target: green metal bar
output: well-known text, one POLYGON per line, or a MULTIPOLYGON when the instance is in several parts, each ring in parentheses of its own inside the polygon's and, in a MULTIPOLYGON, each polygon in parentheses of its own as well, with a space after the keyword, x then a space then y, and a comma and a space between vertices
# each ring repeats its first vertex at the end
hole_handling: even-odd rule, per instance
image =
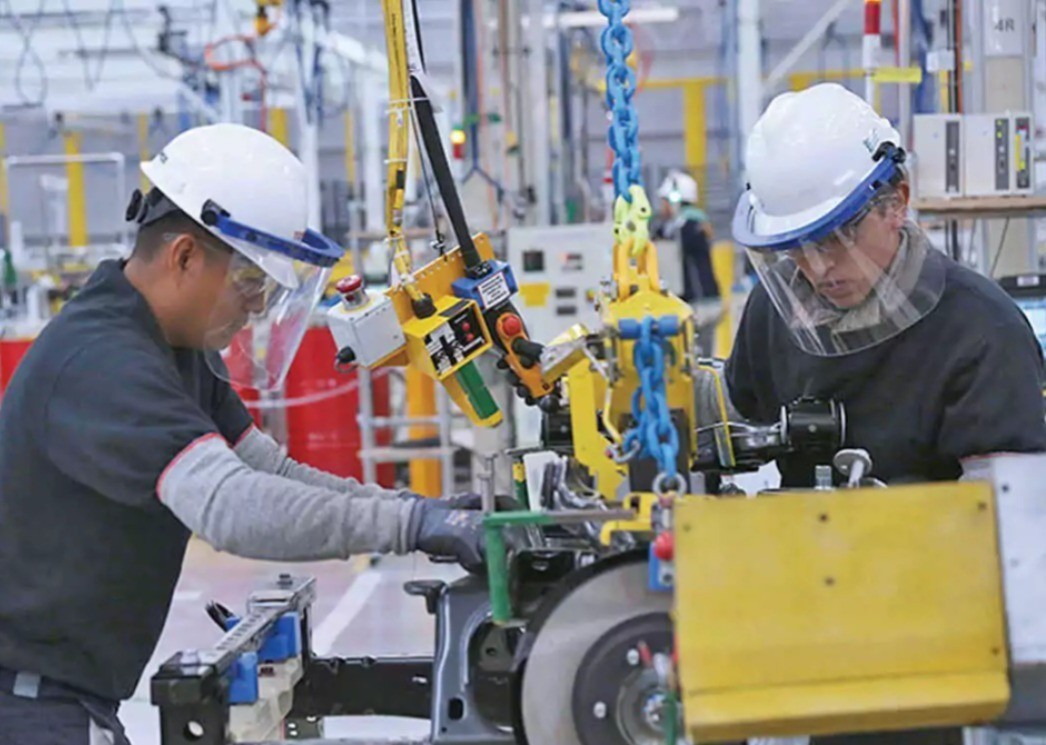
POLYGON ((495 526, 499 528, 532 525, 549 525, 554 523, 553 514, 536 511, 508 511, 493 513, 485 516, 484 523, 486 527, 495 526))
POLYGON ((663 703, 662 711, 665 722, 665 741, 666 745, 677 745, 678 739, 678 710, 676 697, 674 693, 670 691, 666 693, 663 703))
POLYGON ((611 510, 596 512, 585 510, 569 510, 560 512, 520 511, 494 512, 484 515, 485 547, 488 585, 490 596, 492 619, 495 624, 504 625, 512 621, 512 609, 509 586, 507 550, 501 530, 506 527, 535 526, 590 521, 612 521, 633 519, 635 515, 631 510, 611 510))
POLYGON ((495 624, 502 625, 508 623, 512 617, 512 608, 508 583, 507 551, 500 527, 488 522, 485 526, 487 567, 492 619, 495 624))
POLYGON ((484 518, 485 539, 488 585, 490 596, 492 620, 495 624, 502 625, 509 623, 512 619, 512 607, 509 589, 507 551, 502 532, 503 527, 527 525, 543 525, 551 523, 550 516, 544 513, 531 511, 513 511, 487 514, 484 518))

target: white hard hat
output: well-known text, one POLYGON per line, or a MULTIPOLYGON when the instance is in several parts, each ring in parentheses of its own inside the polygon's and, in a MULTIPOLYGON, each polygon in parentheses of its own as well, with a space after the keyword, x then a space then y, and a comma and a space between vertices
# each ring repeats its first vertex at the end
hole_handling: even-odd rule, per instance
MULTIPOLYGON (((751 233, 756 236, 769 237, 816 227, 849 197, 859 190, 883 159, 883 148, 888 143, 899 149, 899 133, 863 99, 838 84, 826 82, 795 93, 784 93, 775 98, 755 125, 748 139, 745 159, 748 187, 738 211, 744 206, 751 233)), ((736 238, 743 244, 751 245, 742 234, 736 238)))
POLYGON ((683 203, 696 204, 699 196, 698 185, 695 179, 683 172, 674 170, 663 181, 657 192, 658 197, 674 204, 683 203))
POLYGON ((221 230, 217 224, 204 223, 205 206, 215 205, 240 224, 249 226, 259 233, 297 243, 303 239, 308 219, 306 172, 298 158, 274 138, 254 128, 232 123, 222 123, 189 129, 177 136, 151 160, 140 165, 143 173, 173 204, 224 242, 242 254, 283 285, 293 288, 297 282, 292 257, 221 230))
POLYGON ((883 217, 902 205, 893 188, 903 180, 905 155, 897 131, 864 100, 837 84, 824 84, 776 97, 754 127, 747 144, 748 187, 737 204, 732 226, 734 239, 744 247, 762 285, 797 346, 809 355, 828 357, 855 353, 892 339, 932 312, 944 291, 944 266, 917 229, 902 228, 886 265, 881 231, 894 229, 893 223, 880 218, 863 227, 877 204, 883 217))
POLYGON ((285 147, 269 135, 245 126, 225 123, 190 129, 176 137, 141 169, 156 188, 144 200, 138 192, 128 208, 128 217, 144 225, 177 208, 235 251, 226 270, 227 289, 241 302, 216 304, 202 343, 205 350, 224 350, 226 361, 214 353, 205 357, 215 375, 234 384, 266 390, 280 389, 335 263, 345 254, 341 246, 307 227, 307 186, 304 165, 285 147))

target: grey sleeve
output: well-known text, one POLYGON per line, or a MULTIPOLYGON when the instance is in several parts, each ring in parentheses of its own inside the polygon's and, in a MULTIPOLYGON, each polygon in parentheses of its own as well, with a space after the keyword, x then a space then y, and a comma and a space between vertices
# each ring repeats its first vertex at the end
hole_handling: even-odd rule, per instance
POLYGON ((307 561, 343 558, 359 553, 405 553, 413 549, 410 522, 415 505, 412 500, 383 499, 347 494, 252 469, 232 451, 218 435, 198 439, 178 455, 166 469, 157 486, 157 494, 164 505, 191 530, 219 550, 249 558, 288 561, 307 561))
POLYGON ((257 471, 280 476, 304 484, 323 488, 357 497, 402 498, 412 494, 407 490, 390 490, 375 484, 363 484, 353 478, 343 478, 300 463, 288 457, 278 443, 267 434, 252 425, 234 446, 235 454, 249 466, 257 471))

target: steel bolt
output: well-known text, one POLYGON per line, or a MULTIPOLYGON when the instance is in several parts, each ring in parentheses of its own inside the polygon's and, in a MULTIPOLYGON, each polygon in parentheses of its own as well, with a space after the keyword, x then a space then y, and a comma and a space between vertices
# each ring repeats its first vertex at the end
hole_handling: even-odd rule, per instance
POLYGON ((634 649, 630 649, 627 653, 626 658, 630 666, 637 666, 640 661, 640 656, 638 650, 634 649))
POLYGON ((593 712, 594 716, 598 719, 604 719, 607 714, 607 708, 605 703, 600 701, 595 704, 593 708, 593 712))

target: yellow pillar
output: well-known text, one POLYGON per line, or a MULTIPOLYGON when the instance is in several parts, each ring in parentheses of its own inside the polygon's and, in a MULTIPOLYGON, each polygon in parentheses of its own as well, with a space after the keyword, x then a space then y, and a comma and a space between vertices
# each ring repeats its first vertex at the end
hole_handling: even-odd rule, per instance
POLYGON ((348 183, 355 189, 357 185, 356 179, 357 175, 355 137, 355 125, 354 118, 351 111, 345 111, 345 159, 346 175, 348 183))
MULTIPOLYGON (((408 367, 406 371, 407 411, 409 417, 431 417, 436 415, 435 384, 433 380, 420 372, 408 367)), ((413 492, 424 496, 435 497, 441 496, 441 465, 438 460, 426 459, 415 459, 409 463, 410 487, 413 492)), ((409 436, 411 440, 430 439, 438 434, 438 428, 432 425, 420 425, 409 428, 409 436)))
POLYGON ((734 341, 734 333, 732 313, 735 263, 735 247, 731 241, 716 241, 712 248, 712 257, 713 271, 720 289, 723 305, 723 314, 716 328, 714 357, 722 359, 728 358, 731 353, 734 341))
POLYGON ((286 147, 291 148, 289 141, 289 135, 287 111, 285 108, 270 108, 268 111, 268 121, 267 125, 269 134, 286 147))
MULTIPOLYGON (((69 246, 74 247, 85 247, 88 243, 87 216, 86 211, 84 172, 84 166, 82 162, 70 160, 66 164, 66 175, 68 182, 67 217, 69 246)), ((69 157, 80 156, 82 136, 79 132, 68 131, 63 133, 63 144, 65 155, 69 157)))
MULTIPOLYGON (((149 114, 141 113, 137 115, 137 131, 140 163, 145 163, 150 159, 149 138, 149 114)), ((149 179, 139 170, 140 184, 140 189, 144 195, 150 189, 149 179)))
POLYGON ((707 163, 707 131, 706 86, 702 79, 685 83, 683 90, 684 139, 686 166, 692 170, 703 168, 707 163))

